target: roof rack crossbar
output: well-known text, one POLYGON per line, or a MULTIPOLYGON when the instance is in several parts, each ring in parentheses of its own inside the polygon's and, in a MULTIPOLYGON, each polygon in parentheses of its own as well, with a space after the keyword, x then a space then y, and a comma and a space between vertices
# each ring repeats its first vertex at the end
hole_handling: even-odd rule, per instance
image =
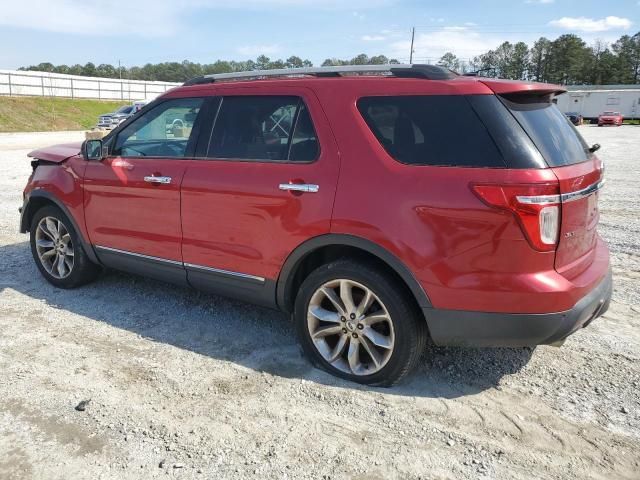
POLYGON ((355 65, 320 67, 294 68, 237 72, 206 75, 189 80, 184 85, 194 85, 210 83, 223 80, 235 80, 280 77, 299 77, 303 76, 336 77, 352 74, 386 74, 403 78, 419 78, 437 80, 452 79, 457 75, 444 67, 433 65, 409 64, 384 64, 382 65, 355 65))

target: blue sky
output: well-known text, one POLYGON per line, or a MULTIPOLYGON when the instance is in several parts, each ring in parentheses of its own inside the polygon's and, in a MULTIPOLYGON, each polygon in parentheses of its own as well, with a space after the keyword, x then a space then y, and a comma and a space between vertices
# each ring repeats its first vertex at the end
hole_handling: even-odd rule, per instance
POLYGON ((393 0, 36 0, 0 0, 0 37, 4 41, 0 53, 0 68, 12 68, 49 61, 55 64, 118 63, 129 66, 166 61, 182 61, 211 62, 217 59, 249 59, 263 53, 272 58, 284 58, 295 54, 318 64, 327 57, 349 58, 361 53, 385 55, 408 61, 411 26, 416 26, 416 41, 414 61, 435 61, 447 50, 466 60, 506 40, 532 42, 543 34, 552 39, 564 33, 577 33, 589 42, 599 39, 610 42, 625 34, 640 32, 640 0, 455 0, 443 1, 393 0))

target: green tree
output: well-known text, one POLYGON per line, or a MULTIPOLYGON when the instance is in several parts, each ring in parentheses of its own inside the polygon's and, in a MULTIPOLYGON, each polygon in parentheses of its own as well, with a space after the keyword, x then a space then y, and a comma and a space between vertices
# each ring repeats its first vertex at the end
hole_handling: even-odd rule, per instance
POLYGON ((447 52, 439 59, 438 64, 447 68, 450 70, 458 72, 460 69, 461 63, 457 56, 451 52, 447 52))
POLYGON ((544 37, 540 37, 533 45, 529 52, 529 79, 541 82, 546 82, 549 74, 549 69, 551 46, 551 41, 544 37))
POLYGON ((624 35, 612 45, 612 50, 617 56, 617 68, 619 81, 622 83, 631 83, 636 84, 640 82, 640 31, 632 36, 624 35))

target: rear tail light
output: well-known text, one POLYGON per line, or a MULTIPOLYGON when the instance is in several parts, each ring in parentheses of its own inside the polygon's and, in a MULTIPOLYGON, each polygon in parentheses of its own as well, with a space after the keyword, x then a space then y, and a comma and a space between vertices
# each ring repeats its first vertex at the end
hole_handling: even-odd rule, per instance
POLYGON ((527 239, 533 248, 540 251, 552 251, 557 247, 560 224, 560 195, 558 183, 552 184, 536 184, 472 185, 472 189, 483 202, 492 207, 512 212, 516 217, 527 239))

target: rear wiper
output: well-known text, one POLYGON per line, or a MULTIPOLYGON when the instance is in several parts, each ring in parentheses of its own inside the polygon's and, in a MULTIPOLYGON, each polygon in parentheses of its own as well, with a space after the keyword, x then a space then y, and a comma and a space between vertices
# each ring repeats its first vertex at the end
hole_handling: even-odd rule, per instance
POLYGON ((594 144, 588 149, 590 153, 594 153, 595 152, 601 148, 601 145, 597 143, 595 144, 594 144))

